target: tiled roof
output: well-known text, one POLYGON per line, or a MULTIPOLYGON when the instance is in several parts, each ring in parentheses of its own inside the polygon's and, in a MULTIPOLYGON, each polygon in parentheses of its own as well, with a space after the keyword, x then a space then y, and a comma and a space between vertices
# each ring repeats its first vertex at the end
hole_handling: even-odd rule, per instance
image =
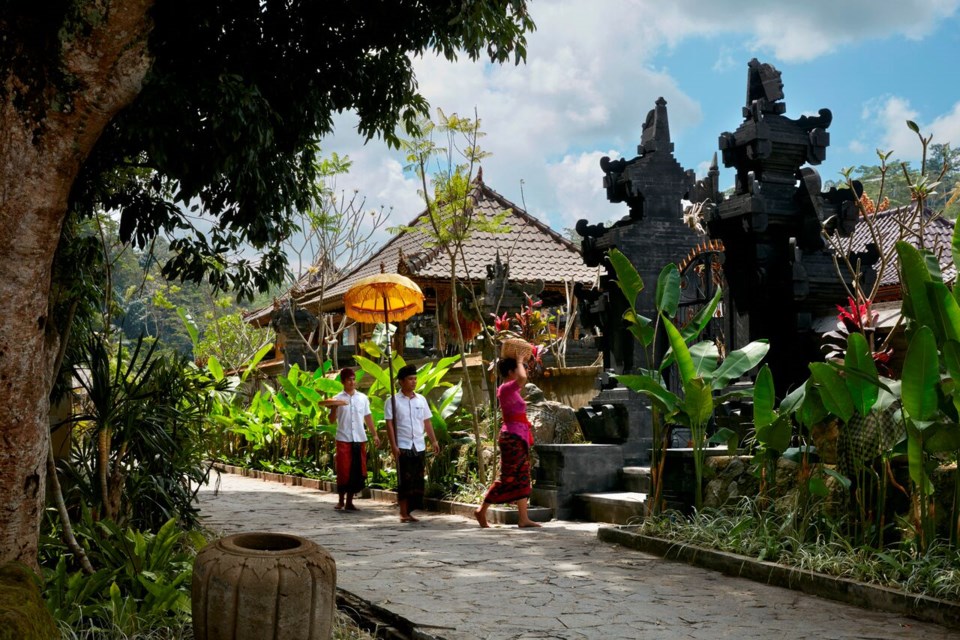
MULTIPOLYGON (((597 269, 585 266, 577 246, 488 187, 481 181, 476 181, 474 214, 490 217, 509 209, 505 224, 510 230, 501 233, 475 232, 464 246, 464 256, 469 275, 477 281, 486 278, 486 266, 495 262, 498 251, 503 262, 509 264, 509 277, 514 282, 543 282, 547 285, 559 285, 568 280, 590 284, 596 280, 597 269)), ((395 236, 365 262, 338 282, 327 286, 324 296, 325 301, 337 299, 358 279, 381 272, 381 263, 386 272, 400 272, 415 279, 449 279, 451 269, 445 252, 429 245, 430 235, 417 231, 429 227, 429 219, 424 211, 406 226, 413 228, 395 236)), ((318 304, 317 293, 307 290, 300 299, 301 306, 318 304)), ((458 277, 464 276, 462 263, 457 263, 458 277)))
MULTIPOLYGON (((874 213, 870 217, 881 244, 881 254, 892 254, 892 262, 886 267, 881 280, 881 286, 886 287, 899 285, 899 267, 896 253, 893 249, 895 243, 901 239, 919 247, 920 229, 920 220, 911 205, 874 213)), ((940 217, 931 220, 932 216, 929 211, 925 211, 923 221, 923 246, 939 255, 939 260, 945 281, 952 281, 956 274, 950 249, 954 226, 954 222, 940 217)), ((858 223, 853 236, 852 251, 859 252, 865 251, 867 244, 874 242, 869 223, 862 218, 858 223)), ((841 239, 841 246, 847 248, 847 240, 841 239)))
POLYGON ((273 302, 260 308, 248 312, 243 315, 243 319, 246 323, 256 325, 262 327, 269 323, 274 313, 290 295, 291 290, 295 290, 300 291, 309 289, 316 284, 317 276, 313 273, 309 271, 299 277, 296 284, 281 295, 273 300, 273 302))

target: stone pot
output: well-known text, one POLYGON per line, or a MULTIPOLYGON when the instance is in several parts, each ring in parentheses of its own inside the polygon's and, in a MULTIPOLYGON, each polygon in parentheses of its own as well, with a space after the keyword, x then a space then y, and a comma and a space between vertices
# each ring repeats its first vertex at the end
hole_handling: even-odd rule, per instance
POLYGON ((336 568, 334 559, 324 548, 302 537, 283 534, 257 532, 232 535, 212 543, 202 550, 195 559, 192 586, 193 629, 196 640, 328 640, 331 636, 335 606, 336 568))

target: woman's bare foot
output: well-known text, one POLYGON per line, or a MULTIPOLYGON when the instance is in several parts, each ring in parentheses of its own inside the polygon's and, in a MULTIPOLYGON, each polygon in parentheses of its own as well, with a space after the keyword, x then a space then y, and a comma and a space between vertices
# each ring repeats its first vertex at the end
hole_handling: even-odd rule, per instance
POLYGON ((401 516, 400 521, 403 523, 408 523, 419 522, 419 519, 414 517, 411 515, 407 515, 405 516, 401 516))
POLYGON ((540 528, 542 525, 534 521, 530 520, 526 520, 518 523, 518 528, 540 528))
POLYGON ((335 505, 334 509, 337 510, 342 510, 344 509, 344 505, 341 503, 336 505, 335 505))
POLYGON ((478 509, 473 512, 474 516, 478 522, 481 528, 489 528, 489 525, 486 520, 484 512, 478 509))
POLYGON ((357 511, 359 510, 353 503, 349 503, 343 508, 347 511, 357 511))

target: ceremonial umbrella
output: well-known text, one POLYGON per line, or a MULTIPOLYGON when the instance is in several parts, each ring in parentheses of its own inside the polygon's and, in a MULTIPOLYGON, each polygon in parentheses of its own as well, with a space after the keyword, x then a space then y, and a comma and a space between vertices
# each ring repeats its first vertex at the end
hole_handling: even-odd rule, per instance
POLYGON ((407 277, 397 274, 380 273, 360 279, 345 292, 343 300, 346 315, 355 321, 367 323, 383 322, 387 337, 386 350, 389 372, 390 395, 394 418, 396 418, 396 409, 394 396, 392 359, 390 351, 390 340, 389 323, 405 320, 418 313, 422 313, 424 296, 419 286, 407 277))

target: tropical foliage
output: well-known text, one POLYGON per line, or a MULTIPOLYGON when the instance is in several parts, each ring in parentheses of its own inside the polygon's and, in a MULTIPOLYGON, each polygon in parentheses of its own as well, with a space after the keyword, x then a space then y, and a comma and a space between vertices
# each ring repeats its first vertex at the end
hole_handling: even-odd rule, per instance
POLYGON ((675 324, 680 295, 680 276, 676 264, 666 265, 658 279, 655 301, 658 317, 654 319, 644 317, 637 311, 636 303, 644 285, 635 268, 621 252, 613 248, 607 255, 617 277, 616 281, 630 307, 623 316, 631 332, 646 350, 648 367, 635 374, 624 374, 616 377, 623 385, 646 396, 651 404, 654 424, 652 462, 653 470, 653 509, 658 512, 662 486, 666 425, 679 425, 690 428, 695 470, 695 505, 698 510, 702 504, 704 449, 707 445, 707 432, 717 407, 735 398, 749 397, 753 392, 748 387, 730 391, 729 386, 760 363, 769 348, 764 341, 754 342, 721 358, 717 344, 712 341, 695 342, 712 318, 723 293, 719 288, 713 299, 684 326, 675 324), (665 357, 655 362, 656 342, 661 329, 669 344, 665 357), (670 382, 670 366, 674 364, 680 393, 673 393, 670 382))

